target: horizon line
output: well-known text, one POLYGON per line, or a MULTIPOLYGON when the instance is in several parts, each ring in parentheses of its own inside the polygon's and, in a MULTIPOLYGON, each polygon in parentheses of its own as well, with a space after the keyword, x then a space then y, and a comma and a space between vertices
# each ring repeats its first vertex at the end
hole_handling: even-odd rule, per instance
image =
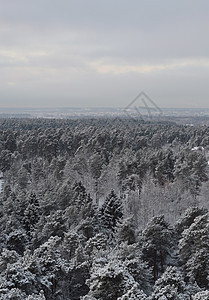
MULTIPOLYGON (((127 107, 119 106, 86 106, 82 107, 74 106, 63 106, 47 107, 49 106, 43 107, 21 107, 1 107, 0 105, 0 110, 3 109, 9 109, 7 110, 14 109, 20 110, 23 109, 27 110, 48 109, 80 109, 78 110, 87 109, 120 109, 124 110, 128 108, 127 107)), ((199 109, 209 109, 209 107, 159 107, 162 109, 194 109, 192 110, 199 109)), ((148 107, 138 107, 137 108, 145 109, 148 107)), ((135 109, 135 107, 128 107, 131 108, 135 109)))

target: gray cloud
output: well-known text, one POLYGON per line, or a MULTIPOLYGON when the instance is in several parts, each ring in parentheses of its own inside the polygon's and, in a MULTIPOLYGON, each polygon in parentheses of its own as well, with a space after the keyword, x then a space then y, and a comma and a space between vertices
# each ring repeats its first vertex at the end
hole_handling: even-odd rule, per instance
POLYGON ((9 0, 1 3, 0 20, 0 106, 7 106, 17 104, 14 106, 50 106, 112 106, 123 106, 142 89, 154 98, 159 99, 159 105, 164 106, 194 106, 197 98, 200 106, 209 106, 208 98, 209 94, 208 82, 209 74, 209 44, 207 36, 209 27, 209 1, 184 0, 175 2, 166 0, 153 1, 123 0, 106 1, 90 0, 17 0, 9 0))

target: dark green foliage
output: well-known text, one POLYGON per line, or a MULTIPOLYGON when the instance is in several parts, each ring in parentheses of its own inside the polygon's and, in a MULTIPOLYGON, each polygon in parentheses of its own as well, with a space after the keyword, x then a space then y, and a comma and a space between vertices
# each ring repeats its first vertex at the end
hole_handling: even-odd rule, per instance
POLYGON ((165 220, 163 215, 158 217, 154 217, 147 225, 145 229, 142 234, 142 247, 145 259, 149 262, 150 266, 152 266, 153 270, 153 277, 154 281, 164 272, 166 260, 167 256, 170 254, 170 250, 172 246, 172 237, 173 233, 171 228, 170 228, 168 223, 165 220))
POLYGON ((101 220, 102 222, 102 226, 114 232, 118 223, 121 221, 123 215, 122 208, 122 204, 121 199, 119 199, 113 190, 112 190, 108 197, 106 198, 100 211, 101 220))

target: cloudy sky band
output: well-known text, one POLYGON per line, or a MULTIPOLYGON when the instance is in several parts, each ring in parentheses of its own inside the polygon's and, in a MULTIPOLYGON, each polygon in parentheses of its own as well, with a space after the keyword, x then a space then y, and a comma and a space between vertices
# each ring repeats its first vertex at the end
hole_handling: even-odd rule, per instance
POLYGON ((132 0, 97 1, 93 0, 36 0, 10 0, 6 1, 0 0, 1 7, 0 18, 0 107, 13 106, 25 106, 36 107, 40 105, 49 106, 111 106, 126 106, 127 102, 141 90, 145 90, 154 99, 158 99, 160 106, 167 107, 182 106, 182 101, 185 107, 196 107, 198 98, 198 105, 202 107, 209 107, 209 2, 205 0, 196 1, 192 0, 173 1, 167 0, 144 0, 140 1, 132 0))

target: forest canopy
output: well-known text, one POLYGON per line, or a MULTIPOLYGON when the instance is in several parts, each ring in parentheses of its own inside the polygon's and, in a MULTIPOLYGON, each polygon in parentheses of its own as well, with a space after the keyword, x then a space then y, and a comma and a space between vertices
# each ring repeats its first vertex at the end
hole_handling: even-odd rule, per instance
POLYGON ((169 122, 150 122, 128 119, 101 119, 58 120, 54 119, 0 119, 0 170, 1 174, 0 221, 0 299, 73 299, 93 300, 158 299, 209 299, 209 217, 208 213, 209 137, 209 127, 181 125, 169 122))

